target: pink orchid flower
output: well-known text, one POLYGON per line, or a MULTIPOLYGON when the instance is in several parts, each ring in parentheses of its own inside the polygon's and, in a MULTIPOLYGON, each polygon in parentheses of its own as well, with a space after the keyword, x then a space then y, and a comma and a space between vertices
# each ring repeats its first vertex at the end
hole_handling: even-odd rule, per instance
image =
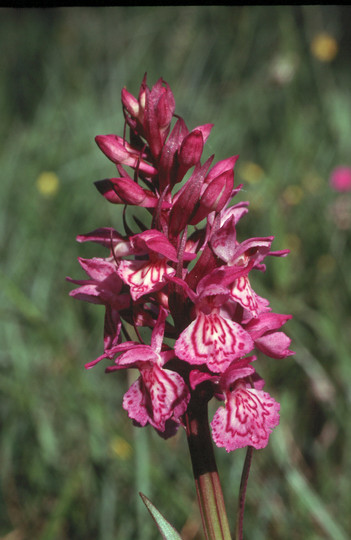
POLYGON ((185 412, 190 398, 190 393, 183 379, 179 374, 164 367, 166 363, 174 357, 174 351, 170 349, 162 350, 162 344, 167 313, 162 307, 151 337, 151 345, 135 344, 130 344, 128 350, 116 359, 116 366, 106 369, 112 371, 128 368, 137 368, 140 372, 140 376, 132 385, 125 395, 123 401, 123 406, 131 418, 141 426, 145 426, 148 423, 161 432, 173 427, 169 422, 179 424, 182 416, 185 412))
POLYGON ((216 445, 225 448, 227 452, 248 446, 260 449, 267 445, 270 433, 279 423, 279 413, 280 405, 267 393, 261 389, 262 383, 256 386, 251 384, 250 377, 254 372, 253 367, 250 374, 247 364, 249 359, 244 359, 240 364, 233 364, 221 378, 219 383, 225 395, 225 406, 219 408, 215 414, 211 423, 213 439, 216 445))
POLYGON ((201 395, 204 381, 209 387, 203 406, 214 396, 224 401, 212 420, 213 441, 228 451, 245 446, 264 447, 272 430, 279 422, 279 406, 262 388, 262 382, 250 364, 254 349, 273 358, 284 358, 291 355, 290 340, 280 329, 291 316, 272 313, 268 301, 253 290, 250 280, 252 270, 264 271, 266 256, 286 256, 287 250, 271 251, 273 236, 251 238, 238 242, 236 225, 248 211, 248 202, 231 203, 242 187, 234 184, 235 155, 213 164, 214 156, 202 161, 204 147, 214 124, 204 124, 189 130, 183 119, 175 115, 175 100, 169 85, 160 78, 152 88, 147 86, 145 74, 137 98, 124 88, 121 95, 125 120, 130 137, 108 134, 95 137, 99 148, 117 167, 117 176, 97 181, 96 188, 109 202, 124 206, 124 235, 107 226, 77 237, 78 242, 95 242, 110 250, 107 258, 78 259, 89 279, 69 281, 79 286, 69 294, 78 299, 105 306, 104 339, 103 355, 85 365, 89 369, 103 360, 115 362, 106 371, 137 369, 140 374, 124 396, 123 407, 137 426, 151 425, 164 437, 174 434, 179 425, 185 425, 201 395), (128 210, 142 207, 146 221, 134 216, 136 228, 131 231, 128 210), (128 325, 133 325, 137 339, 133 342, 128 335, 128 325), (151 338, 146 343, 145 333, 151 338))
POLYGON ((234 321, 221 315, 220 308, 228 300, 229 292, 225 287, 215 282, 211 283, 210 278, 199 282, 196 294, 182 280, 173 280, 182 285, 195 306, 195 318, 180 335, 175 344, 175 352, 179 358, 193 365, 205 364, 213 373, 221 373, 225 371, 232 361, 242 357, 253 349, 253 342, 251 336, 245 331, 241 325, 234 321), (206 287, 203 286, 206 281, 206 287))

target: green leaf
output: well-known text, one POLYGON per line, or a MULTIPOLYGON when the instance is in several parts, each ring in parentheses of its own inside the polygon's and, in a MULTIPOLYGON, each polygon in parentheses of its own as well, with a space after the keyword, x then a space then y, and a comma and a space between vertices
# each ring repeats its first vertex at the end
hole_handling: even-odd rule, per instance
POLYGON ((156 523, 158 528, 161 533, 163 540, 182 540, 180 535, 174 528, 163 516, 145 495, 140 492, 139 494, 151 515, 156 523))

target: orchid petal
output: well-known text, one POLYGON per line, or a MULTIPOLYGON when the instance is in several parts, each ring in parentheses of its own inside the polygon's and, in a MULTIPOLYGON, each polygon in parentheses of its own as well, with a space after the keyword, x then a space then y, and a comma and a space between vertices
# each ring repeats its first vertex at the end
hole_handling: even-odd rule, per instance
POLYGON ((132 347, 127 351, 117 358, 115 362, 118 367, 137 367, 141 369, 143 363, 148 362, 152 364, 157 364, 160 357, 150 346, 141 344, 139 344, 132 347))
POLYGON ((259 390, 246 388, 241 386, 227 395, 226 407, 220 407, 215 414, 211 423, 213 438, 216 445, 225 448, 227 452, 248 446, 252 446, 258 449, 264 448, 268 442, 269 436, 273 428, 279 424, 279 412, 280 406, 269 394, 259 390))
POLYGON ((229 158, 227 158, 216 163, 211 169, 205 179, 205 183, 207 184, 213 180, 215 178, 224 172, 228 171, 233 170, 234 166, 239 156, 237 155, 229 158))
POLYGON ((230 293, 231 297, 241 305, 245 309, 249 311, 252 315, 256 318, 260 310, 268 305, 268 301, 258 296, 252 288, 247 276, 242 276, 235 280, 231 288, 230 293))
POLYGON ((135 169, 137 168, 142 172, 150 176, 157 174, 157 169, 145 162, 140 154, 128 143, 121 137, 111 134, 108 135, 96 136, 95 140, 102 152, 112 161, 117 164, 123 164, 131 167, 135 169))
POLYGON ((178 258, 177 256, 177 252, 175 248, 168 239, 163 233, 155 229, 150 229, 134 236, 130 239, 133 246, 137 247, 138 251, 147 253, 150 250, 162 255, 168 259, 177 262, 178 258))
POLYGON ((144 426, 148 421, 152 426, 161 431, 165 430, 167 420, 171 418, 178 419, 186 410, 190 395, 188 390, 181 376, 177 373, 165 370, 155 365, 152 369, 143 369, 139 378, 131 387, 125 395, 123 402, 123 408, 128 411, 129 416, 144 426))
POLYGON ((199 201, 199 207, 193 218, 192 218, 190 223, 194 225, 198 223, 203 219, 208 216, 209 213, 214 211, 218 214, 229 200, 233 188, 234 178, 234 174, 232 170, 224 172, 215 178, 208 184, 199 201))
POLYGON ((209 369, 216 373, 221 373, 225 371, 228 366, 232 361, 245 355, 253 349, 253 341, 247 332, 237 323, 222 317, 214 312, 207 315, 200 311, 197 317, 181 334, 175 344, 175 350, 176 354, 180 359, 184 360, 193 365, 206 364, 209 369))
POLYGON ((69 292, 69 296, 73 297, 73 298, 91 303, 98 304, 104 304, 99 291, 95 282, 89 282, 86 280, 73 280, 70 278, 65 278, 69 281, 77 284, 82 283, 86 283, 80 287, 69 292))
POLYGON ((123 407, 128 413, 129 417, 137 422, 142 426, 145 426, 147 423, 149 418, 145 403, 145 397, 142 391, 141 386, 141 379, 139 376, 139 379, 133 383, 129 389, 125 394, 123 400, 123 407))
POLYGON ((212 235, 211 240, 211 245, 213 250, 217 256, 221 258, 225 262, 231 262, 234 258, 235 252, 237 244, 236 239, 236 235, 235 220, 232 215, 229 219, 227 219, 222 227, 212 235))
POLYGON ((114 262, 110 262, 105 259, 101 258, 84 259, 79 256, 78 260, 81 266, 91 279, 98 281, 102 281, 108 277, 112 274, 116 272, 116 265, 114 262))
POLYGON ((251 320, 246 326, 246 331, 250 332, 251 338, 255 340, 263 335, 268 332, 279 329, 282 326, 289 320, 293 317, 288 315, 274 313, 270 313, 266 313, 260 314, 259 318, 251 320))
POLYGON ((143 295, 162 289, 165 285, 163 278, 164 275, 175 275, 175 270, 168 265, 164 259, 160 259, 156 261, 144 261, 140 260, 130 261, 126 260, 121 262, 117 272, 124 282, 130 286, 130 293, 134 301, 139 299, 143 295))
POLYGON ((291 339, 283 332, 270 332, 255 340, 255 344, 259 350, 260 350, 266 355, 272 358, 282 359, 295 353, 289 349, 291 343, 291 339))
POLYGON ((89 233, 77 236, 76 239, 80 243, 89 241, 94 242, 101 244, 106 247, 111 247, 111 245, 114 245, 119 242, 125 242, 125 239, 116 231, 110 227, 101 227, 89 233))

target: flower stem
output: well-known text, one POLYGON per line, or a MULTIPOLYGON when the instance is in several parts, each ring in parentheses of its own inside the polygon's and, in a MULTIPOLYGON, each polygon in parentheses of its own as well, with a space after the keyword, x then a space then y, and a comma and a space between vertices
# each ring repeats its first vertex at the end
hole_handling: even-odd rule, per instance
POLYGON ((214 455, 208 422, 207 405, 206 400, 198 401, 193 399, 191 405, 188 409, 186 416, 186 427, 189 449, 191 457, 198 499, 206 540, 231 540, 229 526, 225 508, 224 500, 214 455))
POLYGON ((253 447, 249 446, 247 449, 246 455, 243 468, 240 486, 237 516, 236 533, 235 540, 243 540, 243 524, 245 503, 246 491, 248 480, 251 464, 252 459, 253 447))

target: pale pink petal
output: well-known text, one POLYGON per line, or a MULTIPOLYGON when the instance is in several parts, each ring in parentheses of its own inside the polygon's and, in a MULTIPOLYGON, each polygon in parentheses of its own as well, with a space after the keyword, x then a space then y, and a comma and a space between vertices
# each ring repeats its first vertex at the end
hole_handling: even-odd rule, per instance
POLYGON ((155 366, 150 370, 143 370, 142 373, 143 382, 148 393, 152 410, 150 413, 150 423, 158 430, 164 431, 166 420, 172 417, 177 419, 186 411, 189 398, 189 392, 181 376, 177 373, 155 366))
POLYGON ((269 302, 265 299, 257 295, 252 288, 248 276, 242 276, 235 280, 231 288, 230 292, 231 298, 240 304, 244 309, 248 310, 253 317, 257 317, 260 312, 269 310, 268 306, 269 302))
POLYGON ((234 224, 237 224, 240 219, 246 214, 248 213, 248 208, 249 202, 247 201, 243 201, 241 202, 236 204, 222 211, 221 216, 221 224, 223 225, 229 218, 233 217, 234 221, 234 224))
POLYGON ((118 269, 118 273, 124 282, 130 286, 130 293, 134 301, 138 300, 141 296, 161 289, 165 284, 162 276, 175 274, 175 270, 166 264, 168 263, 162 258, 156 261, 139 261, 141 260, 130 261, 126 260, 122 261, 118 269))
POLYGON ((225 448, 227 452, 248 446, 252 446, 259 450, 267 445, 270 433, 279 423, 279 410, 280 406, 269 394, 259 390, 245 388, 245 386, 241 386, 228 395, 225 407, 220 407, 215 414, 211 424, 214 442, 217 446, 225 448))
POLYGON ((233 258, 230 262, 239 265, 248 265, 251 261, 251 264, 257 268, 262 261, 269 253, 270 248, 274 239, 273 235, 269 237, 256 237, 248 239, 237 245, 233 258))
POLYGON ((258 318, 250 320, 248 324, 244 328, 249 332, 257 347, 268 356, 279 359, 295 354, 289 348, 291 341, 289 337, 285 333, 277 331, 281 326, 285 324, 287 320, 291 319, 291 315, 287 315, 272 313, 261 313, 258 318))
POLYGON ((134 346, 120 356, 116 360, 116 365, 120 367, 137 367, 141 368, 141 364, 145 362, 149 362, 153 364, 159 361, 161 362, 159 355, 155 352, 153 350, 150 346, 146 345, 139 344, 134 346))
POLYGON ((175 351, 177 356, 182 359, 193 365, 206 364, 210 370, 216 373, 220 373, 224 372, 230 363, 235 359, 242 357, 253 349, 253 342, 251 338, 240 325, 213 312, 209 315, 199 312, 197 317, 181 334, 175 344, 175 351))
POLYGON ((123 408, 128 412, 128 416, 142 426, 144 426, 148 423, 149 417, 148 412, 146 406, 146 397, 141 389, 141 376, 131 386, 124 396, 123 401, 123 408))
POLYGON ((124 396, 123 404, 123 408, 127 410, 130 417, 135 420, 143 426, 148 422, 159 431, 165 431, 166 427, 166 421, 170 419, 178 420, 181 415, 186 411, 190 395, 188 390, 182 378, 179 374, 161 368, 156 365, 151 368, 142 370, 141 375, 124 396))
POLYGON ((256 295, 251 286, 249 280, 247 276, 243 276, 237 279, 236 279, 231 288, 230 293, 232 298, 240 304, 243 308, 248 310, 255 316, 257 316, 258 304, 256 299, 256 295))

